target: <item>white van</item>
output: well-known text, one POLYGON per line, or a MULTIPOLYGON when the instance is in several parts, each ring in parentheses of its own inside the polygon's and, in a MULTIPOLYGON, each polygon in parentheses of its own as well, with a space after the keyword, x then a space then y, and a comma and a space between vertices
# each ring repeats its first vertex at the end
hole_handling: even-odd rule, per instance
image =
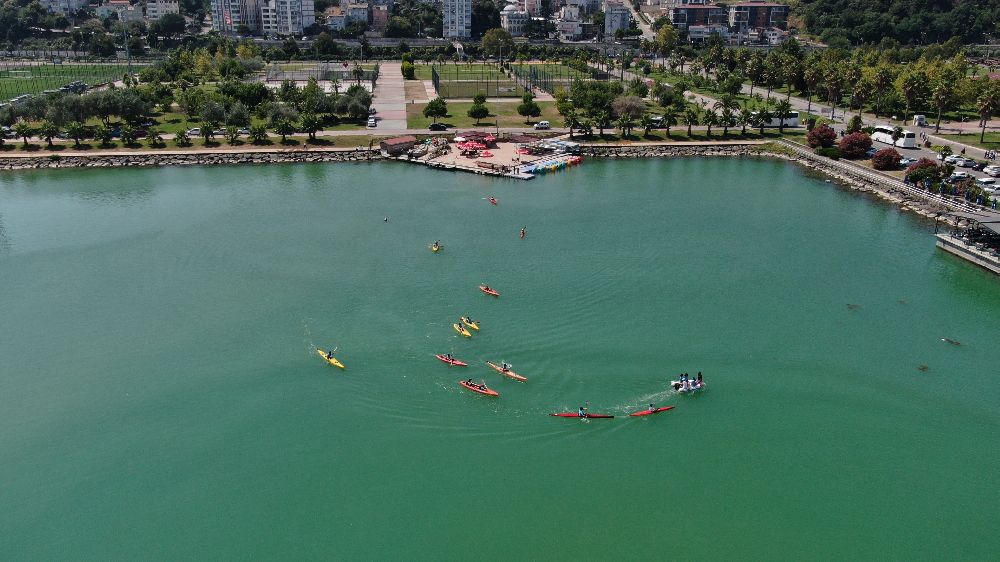
POLYGON ((550 123, 547 121, 539 121, 534 125, 534 129, 537 130, 547 130, 551 128, 550 123))
POLYGON ((913 118, 912 125, 915 126, 925 127, 929 125, 928 124, 925 115, 914 115, 913 118))

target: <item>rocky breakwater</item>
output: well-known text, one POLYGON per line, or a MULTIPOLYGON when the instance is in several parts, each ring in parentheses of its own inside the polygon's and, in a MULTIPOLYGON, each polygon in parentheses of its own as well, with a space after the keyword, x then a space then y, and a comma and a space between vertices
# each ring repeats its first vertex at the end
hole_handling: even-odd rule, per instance
POLYGON ((361 148, 346 150, 285 150, 267 151, 259 150, 235 152, 138 152, 134 153, 54 154, 31 156, 0 156, 0 170, 71 168, 89 167, 98 168, 121 167, 197 165, 234 165, 325 162, 344 162, 378 160, 383 158, 378 151, 361 148))
POLYGON ((767 153, 765 144, 759 143, 749 143, 745 144, 717 144, 695 145, 666 144, 632 145, 582 145, 580 151, 581 155, 585 156, 607 158, 636 158, 659 157, 698 157, 721 156, 728 157, 748 155, 759 155, 767 153))

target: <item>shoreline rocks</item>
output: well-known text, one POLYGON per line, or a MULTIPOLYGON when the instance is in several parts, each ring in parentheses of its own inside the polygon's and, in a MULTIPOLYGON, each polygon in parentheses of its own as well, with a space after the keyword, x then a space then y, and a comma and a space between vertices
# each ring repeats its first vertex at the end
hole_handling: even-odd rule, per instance
POLYGON ((0 154, 0 170, 15 170, 73 168, 145 167, 189 165, 236 165, 259 164, 368 161, 383 159, 377 149, 358 148, 353 150, 309 150, 218 152, 164 153, 146 152, 131 154, 117 153, 113 154, 63 155, 58 154, 22 157, 4 157, 0 154))

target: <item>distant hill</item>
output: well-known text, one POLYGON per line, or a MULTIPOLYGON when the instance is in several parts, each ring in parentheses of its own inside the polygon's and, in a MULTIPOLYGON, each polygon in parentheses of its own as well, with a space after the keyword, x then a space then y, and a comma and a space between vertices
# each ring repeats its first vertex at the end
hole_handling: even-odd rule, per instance
POLYGON ((855 45, 863 43, 879 43, 886 37, 894 39, 902 44, 919 44, 942 43, 954 37, 965 44, 985 42, 988 36, 997 35, 1000 22, 1000 0, 799 0, 793 3, 796 13, 805 22, 808 32, 820 36, 823 40, 836 46, 855 45))

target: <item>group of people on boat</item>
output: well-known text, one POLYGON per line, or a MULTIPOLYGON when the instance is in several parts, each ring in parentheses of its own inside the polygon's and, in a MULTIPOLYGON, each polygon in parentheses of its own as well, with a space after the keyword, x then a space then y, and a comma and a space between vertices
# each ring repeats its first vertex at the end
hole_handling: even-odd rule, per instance
POLYGON ((465 381, 466 385, 472 387, 477 388, 484 391, 488 390, 488 387, 484 384, 480 384, 474 383, 472 379, 471 378, 465 381))
POLYGON ((679 391, 688 391, 700 389, 704 383, 702 373, 698 372, 697 377, 692 381, 689 374, 683 373, 680 375, 679 380, 674 382, 673 385, 674 390, 679 391))

